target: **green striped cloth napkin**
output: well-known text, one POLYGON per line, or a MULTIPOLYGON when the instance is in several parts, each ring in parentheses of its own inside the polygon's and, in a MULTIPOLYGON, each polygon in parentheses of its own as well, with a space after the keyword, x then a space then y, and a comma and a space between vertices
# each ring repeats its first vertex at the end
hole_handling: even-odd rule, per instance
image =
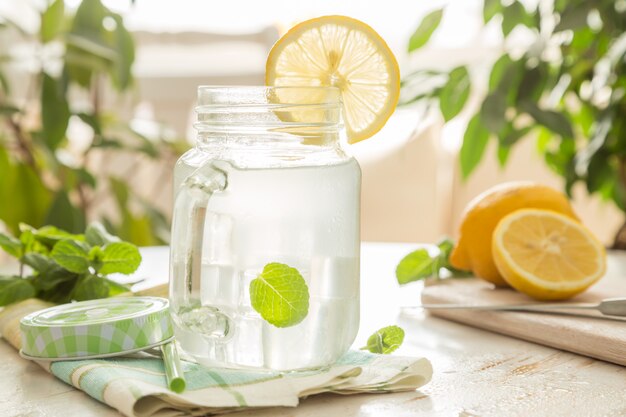
MULTIPOLYGON (((168 390, 165 382, 163 365, 160 359, 130 357, 73 361, 43 362, 38 363, 58 378, 128 416, 157 416, 162 417, 213 414, 219 414, 252 407, 296 406, 301 398, 324 392, 343 394, 408 391, 417 389, 431 380, 432 368, 428 359, 383 355, 377 355, 356 351, 350 351, 328 370, 287 374, 209 368, 190 362, 183 362, 188 389, 180 395, 168 390)), ((0 331, 3 337, 16 348, 20 348, 19 319, 29 313, 49 306, 38 300, 27 300, 4 309, 0 314, 0 331)))

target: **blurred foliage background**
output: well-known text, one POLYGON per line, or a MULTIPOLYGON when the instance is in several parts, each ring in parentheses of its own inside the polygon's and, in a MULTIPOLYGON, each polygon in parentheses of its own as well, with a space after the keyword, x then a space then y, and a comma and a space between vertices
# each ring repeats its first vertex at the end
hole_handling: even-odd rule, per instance
POLYGON ((16 235, 20 221, 35 226, 52 225, 74 233, 82 232, 90 218, 99 216, 110 232, 139 245, 165 244, 169 239, 169 224, 164 215, 129 187, 129 180, 135 173, 132 165, 111 175, 103 175, 99 168, 104 164, 114 164, 121 155, 137 155, 151 159, 176 158, 185 145, 163 134, 157 129, 155 134, 147 135, 117 113, 115 108, 103 108, 103 96, 112 94, 132 100, 133 81, 132 68, 135 56, 135 44, 121 16, 105 7, 100 0, 83 0, 75 11, 66 10, 62 0, 53 0, 41 12, 41 22, 37 33, 30 33, 8 19, 0 16, 0 31, 14 31, 35 50, 35 70, 29 76, 25 99, 14 94, 12 80, 5 68, 9 60, 20 59, 4 51, 0 57, 0 219, 9 231, 16 235), (112 196, 115 202, 107 214, 96 213, 96 207, 104 195, 112 196), (87 138, 73 138, 71 123, 81 123, 88 131, 87 138))
MULTIPOLYGON (((626 51, 626 0, 556 0, 552 2, 540 2, 531 8, 519 1, 484 0, 483 23, 500 26, 504 38, 503 51, 491 68, 485 95, 466 127, 460 152, 460 164, 463 177, 467 178, 481 162, 489 141, 497 141, 497 157, 502 166, 506 165, 512 147, 521 140, 536 139, 538 149, 548 166, 563 178, 564 188, 569 196, 575 183, 583 183, 590 194, 598 194, 626 213, 626 118, 626 75, 623 71, 626 51), (531 42, 521 50, 507 41, 515 30, 520 29, 531 35, 531 42)), ((449 71, 422 69, 405 76, 403 83, 403 103, 425 102, 439 108, 446 122, 457 116, 464 108, 476 83, 466 66, 460 66, 449 71)), ((416 51, 427 43, 439 24, 445 9, 436 9, 424 18, 409 41, 409 52, 416 51)), ((626 250, 626 224, 616 233, 614 247, 626 250)))

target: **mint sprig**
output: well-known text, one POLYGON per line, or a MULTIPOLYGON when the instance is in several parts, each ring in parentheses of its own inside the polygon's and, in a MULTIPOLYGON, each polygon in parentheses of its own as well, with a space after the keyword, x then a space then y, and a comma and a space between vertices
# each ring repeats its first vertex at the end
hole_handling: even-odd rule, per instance
POLYGON ((251 283, 249 288, 252 306, 261 316, 264 320, 277 327, 282 328, 297 325, 307 316, 309 308, 309 291, 305 280, 297 269, 281 263, 268 263, 261 272, 251 283))
POLYGON ((0 306, 2 306, 33 297, 58 303, 108 297, 130 291, 129 287, 109 279, 107 275, 114 273, 131 274, 137 269, 141 261, 141 256, 137 247, 108 233, 102 225, 94 223, 87 227, 85 234, 72 234, 52 226, 47 226, 37 229, 24 224, 20 225, 21 234, 18 238, 0 233, 0 248, 20 261, 20 276, 0 276, 0 306), (28 268, 30 273, 25 273, 28 268))
POLYGON ((366 346, 362 347, 361 350, 367 350, 372 353, 379 354, 389 354, 391 353, 400 347, 404 340, 405 334, 404 330, 398 326, 392 325, 393 326, 388 326, 378 330, 368 338, 366 346))
POLYGON ((471 275, 468 272, 457 269, 452 266, 449 261, 449 257, 454 245, 451 239, 445 238, 437 244, 435 253, 431 253, 425 247, 414 251, 405 256, 399 263, 396 269, 396 277, 400 286, 411 282, 431 278, 439 279, 445 276, 462 277, 471 275))

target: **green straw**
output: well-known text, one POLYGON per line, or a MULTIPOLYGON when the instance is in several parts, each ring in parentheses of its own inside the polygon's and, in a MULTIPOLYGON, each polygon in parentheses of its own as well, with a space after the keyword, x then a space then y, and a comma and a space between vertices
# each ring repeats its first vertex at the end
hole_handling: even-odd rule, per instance
POLYGON ((177 393, 181 393, 185 390, 186 384, 181 364, 176 346, 174 340, 161 346, 162 355, 165 369, 166 378, 169 389, 177 393))

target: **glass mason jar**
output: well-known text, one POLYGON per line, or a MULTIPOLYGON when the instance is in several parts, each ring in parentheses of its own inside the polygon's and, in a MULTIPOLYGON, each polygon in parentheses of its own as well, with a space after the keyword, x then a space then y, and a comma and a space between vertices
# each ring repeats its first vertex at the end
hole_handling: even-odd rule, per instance
POLYGON ((342 135, 340 92, 333 87, 213 87, 199 87, 196 129, 198 133, 196 146, 178 160, 174 175, 175 200, 171 248, 170 297, 177 338, 182 348, 199 362, 210 366, 249 367, 276 370, 298 370, 330 365, 348 350, 356 335, 359 324, 360 170, 356 161, 344 153, 340 141, 342 135), (309 294, 309 310, 302 321, 290 327, 277 327, 264 320, 251 304, 250 285, 268 263, 281 263, 296 269, 305 280, 309 294))

